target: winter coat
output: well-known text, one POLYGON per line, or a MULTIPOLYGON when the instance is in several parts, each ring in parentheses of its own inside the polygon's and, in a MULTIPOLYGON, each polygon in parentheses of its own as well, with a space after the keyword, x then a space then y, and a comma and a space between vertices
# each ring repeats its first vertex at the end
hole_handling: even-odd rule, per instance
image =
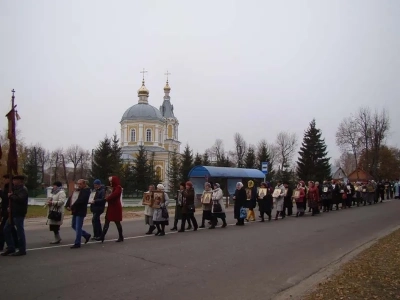
POLYGON ((164 192, 164 202, 160 203, 160 208, 154 208, 153 218, 153 222, 157 222, 168 221, 168 218, 163 218, 162 215, 162 207, 166 207, 164 208, 168 209, 169 202, 169 198, 167 193, 164 192))
MULTIPOLYGON (((246 198, 246 208, 253 209, 256 207, 257 203, 257 199, 258 197, 257 192, 257 188, 254 186, 255 187, 251 188, 251 196, 250 200, 247 200, 246 198)), ((246 197, 247 199, 247 196, 246 197)))
POLYGON ((182 195, 183 197, 182 214, 185 214, 190 213, 187 208, 188 208, 189 205, 193 206, 194 205, 195 193, 193 188, 192 188, 188 190, 187 189, 183 191, 182 195))
POLYGON ((316 208, 318 207, 319 195, 319 191, 317 187, 313 186, 314 187, 309 188, 308 192, 307 197, 309 201, 309 206, 312 208, 316 208))
POLYGON ((321 197, 323 200, 330 199, 332 199, 332 196, 333 188, 331 184, 323 184, 322 188, 321 197))
POLYGON ((267 193, 262 199, 258 198, 258 204, 260 213, 261 212, 267 212, 272 210, 273 204, 273 200, 272 196, 273 190, 272 188, 267 188, 267 193))
POLYGON ((240 190, 236 189, 235 192, 234 214, 234 218, 237 219, 241 218, 240 217, 240 209, 246 205, 247 197, 246 192, 244 187, 243 186, 240 190))
POLYGON ((222 211, 218 213, 225 213, 225 207, 223 199, 223 193, 221 189, 219 188, 217 188, 213 190, 212 201, 213 204, 212 209, 212 213, 216 213, 214 211, 214 204, 218 204, 221 206, 222 210, 222 211))
POLYGON ((299 191, 299 198, 295 199, 296 203, 304 203, 305 197, 306 196, 305 189, 304 187, 300 187, 299 189, 296 189, 296 191, 299 191))
POLYGON ((62 189, 57 192, 57 194, 53 194, 51 198, 52 204, 48 205, 47 214, 48 216, 50 211, 56 211, 61 213, 61 219, 60 221, 56 221, 48 219, 47 222, 48 225, 61 225, 63 224, 64 212, 64 206, 66 202, 66 195, 65 191, 62 189))
POLYGON ((175 215, 174 219, 177 220, 181 220, 182 218, 182 206, 183 200, 182 191, 177 191, 176 197, 175 198, 176 202, 175 209, 175 215))
POLYGON ((284 206, 287 207, 293 207, 292 197, 293 195, 293 188, 292 190, 289 186, 286 190, 286 193, 284 199, 284 206))
POLYGON ((112 186, 112 193, 105 199, 108 204, 106 215, 106 220, 114 222, 118 222, 122 221, 122 206, 121 201, 122 189, 119 178, 116 176, 112 176, 111 182, 112 186))
POLYGON ((0 198, 2 199, 0 209, 0 216, 7 218, 8 218, 8 212, 9 200, 8 196, 9 188, 9 184, 5 184, 3 190, 0 190, 0 198))
POLYGON ((95 190, 94 204, 93 202, 90 206, 90 209, 92 213, 100 213, 104 212, 106 202, 105 199, 105 187, 103 186, 102 185, 99 189, 95 190))
POLYGON ((20 186, 14 186, 13 189, 12 193, 9 197, 9 202, 11 202, 11 216, 14 217, 25 217, 26 213, 27 213, 28 201, 28 192, 27 188, 23 185, 18 185, 20 186))
POLYGON ((77 216, 84 217, 87 215, 87 207, 91 192, 90 188, 86 186, 86 188, 79 190, 79 194, 77 200, 71 206, 71 200, 72 196, 69 197, 65 206, 65 207, 70 208, 71 211, 73 216, 77 216))

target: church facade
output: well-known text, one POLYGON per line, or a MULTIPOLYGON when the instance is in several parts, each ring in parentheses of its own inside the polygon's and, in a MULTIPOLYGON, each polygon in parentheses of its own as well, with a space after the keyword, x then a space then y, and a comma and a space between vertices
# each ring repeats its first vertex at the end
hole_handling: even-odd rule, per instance
POLYGON ((127 109, 123 115, 120 122, 121 128, 121 137, 122 159, 126 162, 133 162, 138 151, 141 144, 147 152, 148 160, 154 152, 154 170, 167 190, 169 185, 168 172, 171 156, 174 151, 180 154, 180 143, 178 138, 179 122, 174 113, 174 108, 171 103, 170 94, 171 89, 169 85, 168 78, 164 90, 164 97, 163 102, 159 109, 149 104, 149 90, 146 88, 144 78, 142 84, 138 91, 138 103, 127 109))

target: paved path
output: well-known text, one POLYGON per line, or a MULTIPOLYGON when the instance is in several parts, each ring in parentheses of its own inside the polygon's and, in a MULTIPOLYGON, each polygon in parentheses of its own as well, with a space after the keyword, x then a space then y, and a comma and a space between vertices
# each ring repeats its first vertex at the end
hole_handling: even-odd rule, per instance
MULTIPOLYGON (((162 237, 147 237, 142 235, 146 229, 141 221, 124 222, 126 241, 120 244, 110 241, 103 244, 91 243, 76 250, 71 250, 65 245, 53 248, 47 244, 51 233, 46 230, 27 230, 29 254, 24 257, 0 257, 0 286, 2 299, 114 299, 167 299, 175 300, 184 299, 213 299, 220 300, 273 299, 274 295, 283 290, 290 287, 363 244, 379 236, 382 232, 399 225, 400 200, 371 206, 348 209, 312 217, 308 215, 298 219, 293 217, 264 223, 254 222, 242 227, 230 226, 224 229, 208 230, 201 230, 197 232, 172 233, 162 237)), ((62 234, 66 245, 74 240, 70 228, 64 228, 62 234)), ((112 227, 108 238, 116 238, 116 229, 112 227)), ((229 223, 234 223, 230 217, 229 223)))

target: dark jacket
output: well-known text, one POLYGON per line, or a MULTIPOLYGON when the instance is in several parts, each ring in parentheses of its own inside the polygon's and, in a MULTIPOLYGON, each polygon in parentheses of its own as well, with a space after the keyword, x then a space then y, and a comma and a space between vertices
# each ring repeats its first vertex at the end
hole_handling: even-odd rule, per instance
POLYGON ((192 188, 188 190, 187 189, 183 191, 182 195, 183 197, 182 214, 186 214, 191 212, 188 210, 188 206, 194 206, 195 193, 193 188, 192 188))
MULTIPOLYGON (((257 192, 257 188, 255 185, 252 189, 251 187, 251 196, 250 200, 247 200, 246 198, 246 208, 253 209, 256 207, 257 203, 257 199, 258 197, 257 192)), ((247 194, 246 197, 247 199, 247 194)))
POLYGON ((246 206, 246 199, 247 197, 246 192, 244 187, 243 187, 239 190, 235 189, 235 196, 234 213, 234 217, 235 219, 239 219, 240 217, 240 210, 241 208, 246 206))
POLYGON ((11 203, 11 216, 14 217, 25 217, 26 213, 27 213, 28 201, 28 192, 27 188, 23 185, 19 185, 21 186, 14 186, 13 189, 12 195, 9 196, 9 200, 11 203))
POLYGON ((7 211, 9 204, 8 192, 9 190, 9 184, 5 184, 3 190, 0 190, 0 197, 2 200, 2 202, 0 208, 0 215, 3 217, 8 217, 8 209, 7 211))
POLYGON ((324 200, 328 199, 332 199, 332 197, 333 189, 332 184, 328 183, 322 185, 322 189, 321 198, 324 200))
POLYGON ((287 189, 286 196, 284 198, 284 203, 285 207, 293 207, 292 197, 293 195, 293 189, 289 187, 287 189))
POLYGON ((91 212, 96 213, 100 213, 104 212, 106 202, 105 199, 105 188, 106 187, 102 186, 100 188, 96 190, 96 193, 94 198, 94 202, 90 207, 91 212))
POLYGON ((273 205, 273 196, 272 198, 273 189, 271 188, 267 188, 267 195, 265 195, 262 199, 258 199, 259 211, 262 212, 271 212, 273 205))
POLYGON ((69 197, 66 206, 70 208, 72 212, 72 215, 75 216, 85 217, 87 213, 87 207, 91 191, 89 187, 87 187, 81 190, 80 189, 79 195, 77 199, 73 205, 71 205, 71 197, 69 197))

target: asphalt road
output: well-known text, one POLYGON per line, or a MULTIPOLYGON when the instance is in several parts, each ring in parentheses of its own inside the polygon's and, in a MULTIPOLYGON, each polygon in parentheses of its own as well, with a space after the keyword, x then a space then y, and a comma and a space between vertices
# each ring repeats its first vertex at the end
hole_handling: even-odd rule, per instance
MULTIPOLYGON (((255 222, 242 227, 230 226, 224 229, 209 230, 207 229, 196 232, 172 233, 162 237, 142 236, 146 229, 142 221, 123 222, 126 239, 124 243, 117 243, 110 241, 101 244, 97 242, 83 245, 81 249, 70 250, 67 244, 74 242, 72 229, 62 227, 63 245, 54 247, 47 245, 52 233, 46 229, 27 230, 28 255, 23 257, 0 257, 0 291, 1 299, 23 300, 38 299, 111 299, 115 300, 124 299, 192 299, 235 299, 273 299, 277 293, 298 283, 357 247, 379 236, 382 232, 399 225, 400 201, 395 200, 381 204, 332 212, 313 217, 309 215, 302 218, 291 218, 263 223, 255 222)), ((112 239, 117 237, 116 229, 112 226, 108 238, 112 239)), ((233 219, 229 218, 229 223, 233 224, 233 219)))

